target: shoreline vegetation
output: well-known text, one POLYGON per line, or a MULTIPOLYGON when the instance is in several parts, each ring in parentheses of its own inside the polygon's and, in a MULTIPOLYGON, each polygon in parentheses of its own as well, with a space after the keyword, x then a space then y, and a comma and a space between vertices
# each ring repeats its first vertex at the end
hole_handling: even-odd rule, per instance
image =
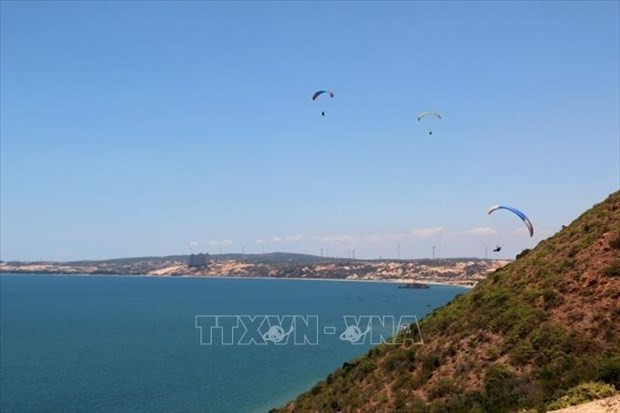
POLYGON ((130 258, 96 261, 52 262, 22 262, 18 261, 0 262, 0 274, 22 274, 135 276, 210 278, 277 279, 339 281, 386 282, 399 284, 404 288, 424 288, 429 285, 445 285, 471 288, 490 274, 508 264, 509 260, 493 260, 473 258, 399 260, 371 260, 328 258, 299 254, 274 253, 251 255, 231 254, 208 257, 202 260, 201 265, 193 265, 196 255, 181 256, 130 258))

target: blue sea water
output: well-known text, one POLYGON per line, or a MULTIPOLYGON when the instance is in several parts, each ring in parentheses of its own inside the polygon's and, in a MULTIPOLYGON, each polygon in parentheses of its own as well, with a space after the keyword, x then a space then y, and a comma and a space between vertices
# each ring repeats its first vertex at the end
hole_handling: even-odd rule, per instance
POLYGON ((395 284, 383 283, 247 279, 215 279, 106 276, 79 276, 1 275, 0 283, 0 411, 5 412, 264 412, 295 397, 347 361, 366 352, 371 346, 368 341, 359 346, 340 340, 338 335, 323 335, 323 326, 344 327, 343 315, 415 315, 420 318, 465 290, 457 287, 437 286, 422 290, 398 289, 395 284), (200 330, 195 327, 195 316, 207 314, 246 315, 317 315, 320 327, 318 345, 220 345, 215 338, 212 345, 200 345, 200 330))

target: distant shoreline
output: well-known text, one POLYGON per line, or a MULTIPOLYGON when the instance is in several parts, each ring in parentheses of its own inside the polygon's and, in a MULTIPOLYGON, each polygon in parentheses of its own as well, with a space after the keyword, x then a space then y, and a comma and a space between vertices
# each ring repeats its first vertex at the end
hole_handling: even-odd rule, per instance
POLYGON ((411 284, 409 283, 424 284, 434 286, 440 286, 459 287, 471 290, 474 286, 455 283, 417 280, 403 279, 357 279, 335 278, 314 278, 292 277, 237 276, 205 275, 163 275, 141 274, 117 274, 95 273, 88 274, 84 273, 62 273, 40 272, 1 272, 0 275, 19 276, 27 275, 38 276, 63 276, 86 277, 137 277, 169 279, 189 278, 194 279, 225 279, 248 280, 256 279, 257 280, 281 280, 304 281, 354 282, 369 283, 404 284, 411 284))
POLYGON ((491 273, 506 265, 509 261, 470 260, 466 259, 446 260, 394 261, 344 261, 332 260, 322 261, 321 257, 309 257, 287 254, 279 254, 275 256, 246 257, 242 259, 229 259, 225 260, 211 259, 204 255, 191 256, 184 260, 177 256, 154 258, 136 258, 102 262, 46 263, 0 262, 0 273, 23 274, 63 274, 67 275, 138 276, 209 278, 271 279, 345 281, 383 282, 394 283, 423 283, 429 285, 447 285, 471 288, 491 273))

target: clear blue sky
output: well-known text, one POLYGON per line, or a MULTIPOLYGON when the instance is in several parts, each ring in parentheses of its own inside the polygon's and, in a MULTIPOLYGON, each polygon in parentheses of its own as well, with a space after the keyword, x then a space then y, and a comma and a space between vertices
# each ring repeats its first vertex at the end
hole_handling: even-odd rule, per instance
POLYGON ((1 255, 2 259, 77 259, 184 253, 192 251, 256 252, 282 250, 344 256, 353 248, 357 257, 394 256, 399 243, 402 257, 425 257, 437 244, 437 256, 484 256, 484 246, 504 245, 501 257, 511 257, 523 248, 532 246, 620 187, 619 2, 476 3, 368 2, 361 3, 57 2, 1 2, 1 255), (537 230, 533 240, 524 235, 520 220, 506 212, 486 216, 487 207, 500 203, 516 206, 528 213, 537 230), (323 103, 310 102, 311 93, 322 88, 334 89, 336 97, 323 103), (442 111, 444 120, 417 123, 416 114, 428 110, 442 111))

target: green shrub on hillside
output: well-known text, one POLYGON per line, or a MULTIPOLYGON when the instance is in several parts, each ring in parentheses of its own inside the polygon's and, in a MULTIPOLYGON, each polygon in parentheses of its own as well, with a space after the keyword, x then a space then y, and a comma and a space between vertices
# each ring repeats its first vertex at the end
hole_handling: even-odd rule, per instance
POLYGON ((620 357, 615 357, 604 362, 600 368, 598 376, 598 379, 604 382, 614 386, 617 388, 620 388, 620 357))
POLYGON ((534 354, 534 350, 531 343, 528 341, 523 341, 517 345, 515 349, 510 353, 510 358, 511 362, 515 365, 519 365, 526 362, 531 359, 534 354))
POLYGON ((485 411, 496 412, 511 411, 518 405, 519 397, 517 390, 517 379, 513 372, 506 366, 500 365, 495 365, 489 369, 486 375, 484 386, 484 397, 483 401, 485 406, 485 411))
POLYGON ((516 255, 516 259, 519 259, 524 257, 532 250, 530 249, 525 249, 516 255))
POLYGON ((429 394, 430 399, 434 399, 444 397, 449 395, 455 392, 457 388, 456 384, 448 377, 445 377, 440 379, 436 385, 430 389, 429 394))
POLYGON ((618 393, 614 386, 605 383, 597 382, 585 382, 568 390, 564 396, 548 404, 547 408, 550 410, 555 410, 579 404, 612 396, 618 393))
POLYGON ((613 264, 603 270, 603 272, 606 276, 613 277, 620 277, 620 262, 614 262, 613 264))

